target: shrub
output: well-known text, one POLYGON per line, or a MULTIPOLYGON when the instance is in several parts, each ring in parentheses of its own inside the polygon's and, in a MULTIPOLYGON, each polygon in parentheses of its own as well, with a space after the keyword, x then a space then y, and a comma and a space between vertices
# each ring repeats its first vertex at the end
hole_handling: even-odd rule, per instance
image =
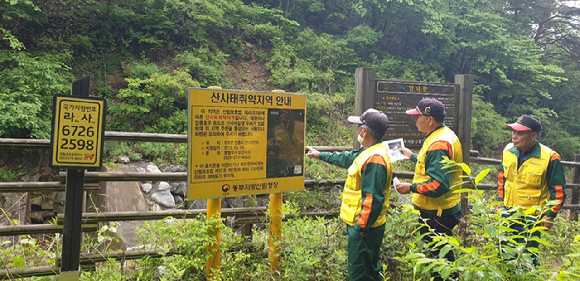
POLYGON ((21 173, 14 171, 6 167, 0 167, 0 181, 10 182, 14 182, 17 181, 21 174, 21 173))

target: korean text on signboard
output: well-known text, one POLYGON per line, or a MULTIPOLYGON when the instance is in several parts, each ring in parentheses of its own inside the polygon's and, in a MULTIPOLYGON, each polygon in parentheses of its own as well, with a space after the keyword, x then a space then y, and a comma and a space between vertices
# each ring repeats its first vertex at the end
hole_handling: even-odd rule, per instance
POLYGON ((304 186, 304 162, 305 116, 306 98, 304 94, 261 92, 249 92, 236 90, 198 89, 191 88, 189 92, 189 127, 188 132, 189 152, 188 167, 189 199, 228 197, 252 194, 259 194, 298 190, 302 190, 304 186))
POLYGON ((459 101, 459 86, 454 84, 444 84, 401 81, 377 80, 377 90, 374 97, 374 107, 386 113, 389 118, 390 125, 384 139, 388 140, 392 139, 403 138, 405 146, 412 147, 420 147, 425 137, 424 134, 418 131, 413 117, 405 114, 406 110, 413 108, 424 98, 433 98, 439 100, 445 105, 446 115, 444 122, 450 128, 457 133, 458 123, 459 109, 457 105, 459 101))
POLYGON ((104 132, 104 120, 106 103, 104 99, 97 98, 77 97, 58 95, 53 98, 54 107, 51 146, 51 165, 55 166, 71 168, 84 167, 101 167, 101 157, 104 132))

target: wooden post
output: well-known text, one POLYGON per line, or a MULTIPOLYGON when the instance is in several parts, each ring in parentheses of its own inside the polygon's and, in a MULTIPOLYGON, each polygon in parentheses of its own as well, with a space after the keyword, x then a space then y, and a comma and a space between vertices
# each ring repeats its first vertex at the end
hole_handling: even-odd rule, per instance
MULTIPOLYGON (((471 137, 472 102, 473 84, 473 75, 455 75, 455 83, 460 85, 459 101, 458 132, 458 137, 461 143, 464 163, 469 164, 470 157, 471 137)), ((465 193, 461 193, 461 213, 464 218, 469 212, 467 197, 465 193)), ((460 228, 466 226, 465 224, 460 224, 460 228)), ((462 188, 473 188, 469 186, 465 186, 462 188)))
MULTIPOLYGON (((580 191, 578 188, 574 187, 573 189, 572 187, 572 193, 571 204, 574 205, 578 205, 580 202, 580 191)), ((580 182, 580 167, 574 167, 574 174, 573 183, 576 184, 580 182)), ((578 216, 579 210, 575 208, 571 209, 570 216, 570 220, 574 221, 578 221, 578 216)), ((580 154, 576 154, 575 157, 575 162, 580 162, 580 154)))
MULTIPOLYGON (((247 241, 251 241, 252 239, 253 227, 253 223, 251 223, 247 222, 242 225, 241 234, 242 238, 243 236, 247 241)), ((257 199, 256 195, 250 195, 252 196, 248 196, 246 200, 244 200, 243 206, 246 207, 252 207, 250 200, 252 200, 256 203, 257 199)))
MULTIPOLYGON (((374 96, 376 89, 376 74, 374 68, 356 68, 355 73, 355 96, 354 115, 360 116, 365 110, 369 108, 374 107, 374 96)), ((353 148, 357 150, 360 146, 360 144, 357 140, 356 131, 357 126, 353 126, 353 148)))
POLYGON ((270 195, 270 227, 269 244, 269 248, 270 272, 281 271, 280 258, 280 247, 279 243, 281 240, 282 214, 282 209, 283 193, 275 193, 270 195))
MULTIPOLYGON (((212 271, 220 268, 221 260, 221 254, 220 250, 221 240, 221 233, 219 230, 219 225, 214 224, 209 226, 208 236, 213 237, 211 236, 216 236, 216 243, 210 244, 207 247, 207 252, 211 254, 207 261, 206 268, 206 274, 208 281, 212 275, 212 271)), ((221 218, 221 198, 216 199, 207 199, 207 219, 217 218, 221 218)))

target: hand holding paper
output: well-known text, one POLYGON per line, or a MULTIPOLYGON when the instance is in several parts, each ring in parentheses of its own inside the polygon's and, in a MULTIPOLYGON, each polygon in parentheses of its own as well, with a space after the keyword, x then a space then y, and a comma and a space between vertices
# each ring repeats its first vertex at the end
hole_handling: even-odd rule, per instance
POLYGON ((400 193, 399 192, 396 187, 401 184, 397 177, 394 177, 393 180, 393 188, 399 197, 400 200, 399 201, 404 204, 409 204, 411 203, 409 199, 404 195, 400 193))
POLYGON ((383 141, 383 146, 384 144, 387 148, 389 157, 392 163, 393 162, 398 161, 398 160, 409 159, 409 158, 404 151, 405 150, 409 150, 405 148, 403 138, 398 138, 400 139, 395 139, 387 141, 383 141))

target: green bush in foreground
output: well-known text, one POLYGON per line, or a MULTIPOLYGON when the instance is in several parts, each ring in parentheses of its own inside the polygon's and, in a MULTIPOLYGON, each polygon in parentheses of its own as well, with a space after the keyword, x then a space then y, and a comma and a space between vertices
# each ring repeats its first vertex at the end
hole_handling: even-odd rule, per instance
MULTIPOLYGON (((251 239, 252 247, 242 246, 246 240, 236 230, 226 226, 221 219, 207 219, 202 216, 192 219, 168 218, 164 220, 147 222, 137 230, 141 249, 152 249, 177 250, 179 254, 163 257, 121 262, 111 260, 97 265, 96 270, 81 272, 81 280, 206 280, 207 246, 216 242, 216 237, 206 234, 216 226, 221 232, 221 264, 211 280, 347 280, 348 267, 346 247, 347 240, 344 224, 336 218, 330 219, 297 216, 299 210, 305 210, 303 206, 289 200, 284 206, 283 213, 294 215, 284 222, 281 243, 281 272, 271 272, 269 268, 268 249, 268 218, 255 225, 251 239)), ((567 221, 559 215, 552 229, 548 230, 537 222, 529 234, 513 232, 505 226, 518 220, 533 219, 533 211, 515 210, 511 216, 504 216, 496 210, 497 203, 484 197, 484 192, 476 189, 464 189, 456 191, 468 193, 468 201, 472 203, 471 213, 464 218, 467 222, 467 227, 453 237, 439 236, 433 243, 425 244, 416 232, 419 226, 417 212, 409 205, 393 205, 389 212, 382 249, 382 260, 384 280, 428 280, 432 271, 441 272, 443 277, 448 277, 451 272, 458 271, 462 280, 580 280, 580 236, 571 237, 569 233, 578 233, 580 229, 579 221, 567 221), (534 253, 539 253, 541 266, 535 268, 531 254, 515 238, 538 241, 541 245, 540 249, 528 249, 534 253), (440 257, 430 258, 428 252, 430 247, 444 245, 440 257), (442 258, 449 251, 455 251, 456 261, 451 263, 442 258), (542 232, 541 240, 532 236, 532 232, 542 232)), ((60 249, 60 235, 41 243, 31 237, 23 237, 16 243, 7 239, 0 240, 4 248, 0 260, 4 268, 11 268, 53 265, 60 249), (20 258, 11 259, 12 255, 20 258)), ((107 227, 103 226, 94 237, 87 236, 82 248, 86 252, 108 251, 107 245, 114 241, 115 224, 107 227)), ((466 164, 448 163, 450 168, 462 168, 465 172, 467 181, 475 187, 486 175, 488 170, 481 171, 473 181, 467 177, 472 173, 466 164)), ((48 277, 35 277, 28 280, 53 280, 48 277)), ((304 197, 294 196, 294 201, 304 197)))

